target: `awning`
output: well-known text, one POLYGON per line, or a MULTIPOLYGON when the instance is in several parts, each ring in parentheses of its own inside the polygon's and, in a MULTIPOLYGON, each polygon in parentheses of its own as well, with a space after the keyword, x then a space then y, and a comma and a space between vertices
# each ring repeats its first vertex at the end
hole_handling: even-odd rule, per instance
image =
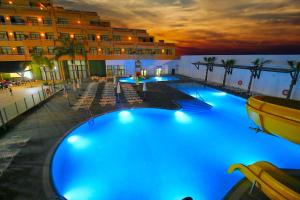
POLYGON ((21 72, 25 70, 26 66, 30 64, 29 62, 21 61, 7 61, 3 62, 0 62, 0 73, 6 73, 21 72))

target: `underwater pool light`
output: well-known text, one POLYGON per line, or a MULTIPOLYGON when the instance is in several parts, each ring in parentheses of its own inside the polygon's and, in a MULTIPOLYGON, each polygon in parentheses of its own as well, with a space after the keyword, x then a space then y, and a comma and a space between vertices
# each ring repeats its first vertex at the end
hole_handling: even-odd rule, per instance
POLYGON ((187 114, 181 111, 176 111, 175 113, 175 117, 178 122, 184 123, 188 123, 191 119, 187 114))
POLYGON ((132 112, 130 112, 126 110, 119 112, 119 120, 123 123, 129 123, 133 121, 133 117, 131 113, 132 112))
POLYGON ((226 96, 228 94, 225 92, 214 92, 213 95, 218 96, 226 96))
POLYGON ((88 139, 75 135, 71 135, 73 136, 68 137, 67 141, 74 147, 78 149, 80 149, 84 148, 88 146, 90 142, 88 139))

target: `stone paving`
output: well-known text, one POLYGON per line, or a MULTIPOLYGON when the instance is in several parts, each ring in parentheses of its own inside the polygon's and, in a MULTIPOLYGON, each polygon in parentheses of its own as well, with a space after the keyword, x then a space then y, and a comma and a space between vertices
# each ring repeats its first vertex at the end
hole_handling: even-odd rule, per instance
POLYGON ((4 107, 4 106, 9 104, 12 102, 20 100, 27 96, 29 96, 33 94, 38 92, 38 91, 42 90, 42 86, 41 83, 40 83, 36 82, 38 83, 33 83, 31 86, 28 82, 28 84, 24 86, 14 86, 12 87, 12 91, 13 95, 12 96, 8 89, 0 89, 0 107, 4 107))

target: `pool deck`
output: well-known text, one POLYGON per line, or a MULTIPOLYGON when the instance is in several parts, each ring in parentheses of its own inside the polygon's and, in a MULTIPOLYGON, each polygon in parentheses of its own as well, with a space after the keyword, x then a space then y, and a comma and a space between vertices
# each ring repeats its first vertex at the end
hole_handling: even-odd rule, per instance
MULTIPOLYGON (((64 97, 62 91, 48 101, 23 115, 17 120, 12 123, 7 131, 2 131, 1 135, 0 142, 5 142, 15 136, 31 139, 25 145, 19 146, 7 145, 5 148, 12 150, 19 150, 17 155, 13 159, 9 167, 0 177, 0 199, 6 200, 12 200, 58 199, 55 195, 49 197, 47 193, 49 188, 44 188, 46 179, 45 181, 44 169, 49 167, 47 160, 50 151, 66 133, 74 127, 90 118, 90 114, 88 110, 80 109, 77 111, 72 110, 68 105, 68 100, 64 97)), ((174 102, 177 100, 192 99, 193 98, 166 85, 165 81, 160 83, 148 83, 147 86, 148 91, 144 102, 139 104, 128 104, 121 95, 121 101, 114 106, 107 106, 103 107, 99 105, 100 95, 96 96, 90 108, 91 115, 100 115, 111 111, 129 108, 144 107, 153 107, 169 109, 178 109, 178 105, 174 102)), ((83 83, 81 89, 71 93, 69 97, 71 104, 75 103, 89 84, 83 83)), ((97 90, 100 91, 104 88, 104 83, 99 83, 97 90)), ((245 186, 241 187, 237 186, 234 191, 244 191, 245 186)), ((134 86, 138 91, 142 90, 142 85, 134 86)), ((187 82, 192 80, 182 77, 182 82, 187 82)), ((139 92, 138 94, 143 98, 143 94, 139 92)))

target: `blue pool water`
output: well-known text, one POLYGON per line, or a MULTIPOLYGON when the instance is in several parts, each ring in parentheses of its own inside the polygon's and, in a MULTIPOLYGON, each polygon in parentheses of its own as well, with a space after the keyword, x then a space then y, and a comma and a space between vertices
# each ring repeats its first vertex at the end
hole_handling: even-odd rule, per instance
POLYGON ((250 164, 261 160, 270 162, 281 168, 300 168, 300 146, 276 137, 251 131, 248 127, 253 125, 247 117, 245 109, 245 100, 210 88, 204 88, 196 84, 173 84, 174 87, 195 97, 203 99, 209 103, 214 108, 201 112, 197 112, 181 110, 170 110, 147 108, 118 111, 106 114, 95 118, 93 123, 84 123, 67 135, 57 149, 53 158, 51 171, 54 185, 58 193, 70 200, 103 200, 180 200, 189 195, 196 200, 219 200, 243 177, 238 171, 228 175, 227 170, 231 164, 236 163, 250 164))
MULTIPOLYGON (((159 77, 155 76, 156 77, 150 77, 144 80, 139 81, 139 83, 144 83, 144 82, 146 83, 153 82, 170 81, 174 81, 179 80, 179 78, 172 76, 163 76, 159 77)), ((125 78, 120 78, 119 81, 123 83, 136 83, 136 80, 131 77, 127 77, 125 78)))

